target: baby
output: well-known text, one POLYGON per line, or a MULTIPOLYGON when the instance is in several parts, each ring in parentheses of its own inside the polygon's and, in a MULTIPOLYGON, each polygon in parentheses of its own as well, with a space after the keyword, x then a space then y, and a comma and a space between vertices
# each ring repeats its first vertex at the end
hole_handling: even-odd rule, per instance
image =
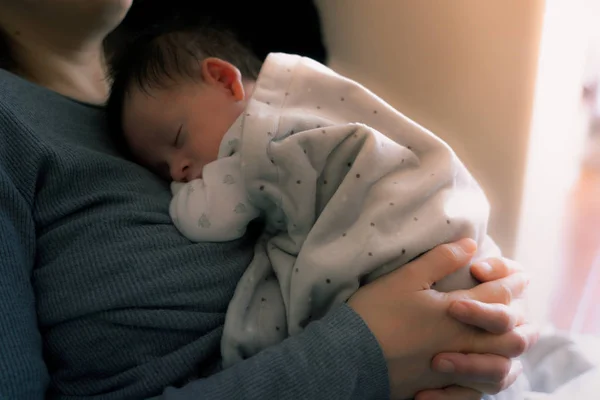
MULTIPOLYGON (((291 54, 270 53, 262 63, 229 33, 203 28, 172 30, 137 40, 116 63, 113 89, 108 107, 111 124, 122 128, 123 138, 133 158, 173 183, 170 212, 174 225, 192 241, 224 241, 242 237, 250 220, 260 219, 265 229, 257 242, 254 257, 240 281, 228 309, 222 341, 222 355, 225 368, 301 331, 305 326, 348 298, 359 286, 406 263, 439 244, 468 236, 479 242, 479 258, 499 255, 499 250, 486 234, 489 206, 484 193, 447 144, 406 117, 364 87, 311 59, 291 54)), ((439 291, 466 288, 475 284, 467 267, 436 284, 439 291)))

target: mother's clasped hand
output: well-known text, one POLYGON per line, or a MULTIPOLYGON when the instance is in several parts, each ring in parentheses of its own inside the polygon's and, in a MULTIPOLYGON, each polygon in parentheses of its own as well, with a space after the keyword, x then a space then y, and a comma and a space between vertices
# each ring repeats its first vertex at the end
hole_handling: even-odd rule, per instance
POLYGON ((442 245, 403 267, 361 288, 347 302, 364 320, 379 342, 387 362, 393 399, 407 399, 423 389, 437 387, 445 390, 426 390, 417 394, 416 400, 453 399, 479 399, 482 393, 495 394, 512 384, 521 371, 521 363, 510 359, 520 355, 537 340, 538 330, 526 320, 522 297, 530 280, 517 264, 507 259, 493 259, 475 263, 471 270, 474 276, 483 283, 471 289, 445 293, 430 289, 433 283, 466 265, 476 252, 476 243, 468 238, 455 243, 442 245))

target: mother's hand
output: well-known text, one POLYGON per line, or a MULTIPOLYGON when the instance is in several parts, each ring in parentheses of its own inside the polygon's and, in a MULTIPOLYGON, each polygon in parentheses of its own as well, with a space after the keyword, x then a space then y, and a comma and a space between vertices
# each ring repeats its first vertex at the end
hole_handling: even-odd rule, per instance
MULTIPOLYGON (((497 298, 504 298, 501 302, 495 304, 466 298, 453 303, 449 310, 450 315, 462 322, 499 335, 499 346, 509 346, 509 348, 499 349, 498 353, 511 353, 515 356, 519 356, 537 340, 539 331, 527 320, 524 302, 524 289, 528 283, 528 278, 519 264, 511 260, 503 258, 493 258, 488 260, 474 264, 471 271, 478 280, 485 283, 477 287, 481 299, 492 295, 497 298), (524 288, 516 293, 509 289, 509 286, 524 288)), ((433 359, 432 366, 434 370, 447 373, 454 377, 457 384, 443 389, 423 391, 416 396, 416 400, 464 400, 469 399, 480 400, 482 393, 493 394, 505 389, 512 384, 521 372, 522 368, 520 361, 513 361, 509 358, 492 354, 440 353, 433 359)))
POLYGON ((508 382, 505 364, 492 363, 481 366, 479 361, 459 360, 452 358, 455 354, 448 354, 457 367, 454 374, 436 372, 431 369, 431 360, 439 353, 445 352, 491 354, 508 358, 515 356, 533 340, 526 331, 521 335, 510 332, 502 335, 490 333, 463 323, 452 317, 449 310, 465 300, 470 306, 478 303, 471 302, 510 304, 507 299, 520 296, 524 286, 516 279, 505 278, 502 283, 482 289, 486 283, 469 290, 446 293, 431 290, 431 285, 437 281, 468 264, 477 247, 472 240, 466 239, 455 243, 439 246, 405 266, 360 288, 348 302, 363 319, 379 342, 387 362, 392 399, 404 399, 412 397, 421 390, 447 387, 451 385, 478 382, 508 382), (477 371, 479 375, 472 377, 461 373, 461 368, 468 368, 477 371), (491 366, 490 370, 483 371, 484 366, 491 366))

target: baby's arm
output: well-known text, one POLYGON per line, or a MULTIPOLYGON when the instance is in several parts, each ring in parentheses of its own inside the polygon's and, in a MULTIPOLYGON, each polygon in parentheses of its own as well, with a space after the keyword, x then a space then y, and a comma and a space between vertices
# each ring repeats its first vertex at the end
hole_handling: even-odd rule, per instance
MULTIPOLYGON (((271 179, 261 193, 259 178, 247 185, 257 194, 264 193, 283 210, 289 231, 270 240, 268 246, 269 256, 277 273, 286 307, 289 334, 299 333, 308 322, 325 314, 331 307, 344 301, 361 285, 395 269, 442 243, 452 242, 465 237, 474 238, 480 247, 476 259, 499 254, 499 250, 487 235, 489 204, 481 188, 447 145, 421 129, 398 121, 396 141, 365 124, 349 123, 298 132, 270 145, 268 153, 279 173, 261 174, 271 179)), ((477 283, 470 274, 469 265, 437 283, 436 288, 443 291, 469 288, 477 283)))
POLYGON ((235 156, 223 158, 205 166, 202 179, 197 179, 187 183, 172 183, 171 188, 173 195, 170 205, 170 214, 174 224, 181 233, 189 239, 196 242, 205 241, 227 241, 237 239, 244 235, 248 223, 259 215, 258 210, 248 201, 247 194, 242 178, 239 159, 235 156))

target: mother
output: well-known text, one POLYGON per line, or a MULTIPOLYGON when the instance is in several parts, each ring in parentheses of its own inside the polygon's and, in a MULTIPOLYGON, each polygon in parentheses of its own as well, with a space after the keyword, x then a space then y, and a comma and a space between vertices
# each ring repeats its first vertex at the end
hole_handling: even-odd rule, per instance
POLYGON ((310 324, 305 332, 224 371, 219 370, 219 341, 227 304, 252 253, 253 233, 241 241, 219 244, 192 244, 178 234, 168 218, 169 193, 167 183, 119 155, 104 124, 103 104, 108 93, 103 41, 125 16, 132 0, 0 0, 0 25, 3 38, 0 92, 0 398, 16 399, 68 398, 127 399, 162 395, 163 399, 334 399, 405 399, 419 392, 418 399, 478 399, 481 392, 495 392, 511 384, 520 372, 518 364, 509 362, 536 340, 536 331, 526 324, 518 299, 526 285, 526 278, 505 260, 494 260, 473 270, 484 283, 473 290, 444 295, 428 289, 429 284, 465 264, 473 254, 474 244, 468 240, 439 247, 411 264, 362 288, 345 304, 320 321, 310 324))

